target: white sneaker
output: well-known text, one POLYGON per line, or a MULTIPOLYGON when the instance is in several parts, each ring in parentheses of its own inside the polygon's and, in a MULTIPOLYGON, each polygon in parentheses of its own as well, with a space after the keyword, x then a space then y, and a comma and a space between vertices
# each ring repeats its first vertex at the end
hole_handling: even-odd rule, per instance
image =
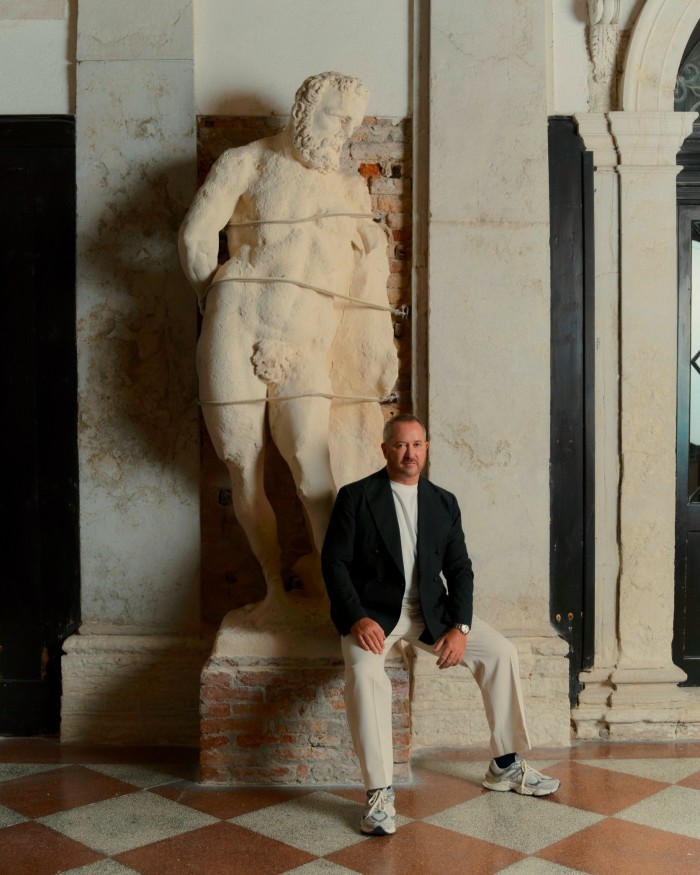
POLYGON ((366 835, 373 835, 377 836, 394 834, 396 830, 394 819, 396 813, 394 805, 394 790, 390 787, 378 789, 367 793, 367 801, 361 822, 361 832, 366 835))
POLYGON ((493 759, 490 764, 482 785, 486 789, 498 791, 513 791, 522 795, 533 796, 545 796, 553 793, 560 787, 560 781, 542 774, 530 766, 516 754, 515 762, 503 769, 499 769, 493 759))

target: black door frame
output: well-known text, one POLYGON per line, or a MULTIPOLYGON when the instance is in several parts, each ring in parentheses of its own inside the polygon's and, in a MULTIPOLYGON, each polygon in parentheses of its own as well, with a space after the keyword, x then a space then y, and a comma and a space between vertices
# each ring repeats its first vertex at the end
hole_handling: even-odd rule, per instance
POLYGON ((592 669, 594 661, 595 560, 594 403, 594 284, 593 157, 577 133, 574 120, 569 117, 551 117, 549 121, 550 244, 551 272, 551 422, 550 471, 550 618, 559 635, 569 643, 570 677, 570 701, 573 708, 581 691, 580 672, 592 669))

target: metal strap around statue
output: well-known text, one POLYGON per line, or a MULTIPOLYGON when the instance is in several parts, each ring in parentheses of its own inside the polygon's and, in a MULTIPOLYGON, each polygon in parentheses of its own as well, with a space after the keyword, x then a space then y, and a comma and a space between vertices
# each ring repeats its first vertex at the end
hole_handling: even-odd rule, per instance
POLYGON ((358 306, 389 312, 402 318, 407 318, 409 308, 405 305, 399 308, 378 304, 353 297, 349 295, 332 291, 294 279, 278 277, 227 277, 212 281, 207 289, 204 298, 208 297, 209 292, 214 286, 230 282, 239 283, 257 283, 270 284, 283 283, 295 285, 301 288, 308 289, 327 296, 342 299, 358 306))
MULTIPOLYGON (((206 290, 205 297, 213 286, 227 282, 289 283, 321 294, 346 300, 357 305, 390 312, 405 319, 408 314, 408 306, 397 308, 386 305, 377 304, 325 289, 303 282, 286 278, 261 277, 229 277, 213 281, 206 290)), ((226 401, 209 401, 198 399, 200 406, 229 406, 243 404, 298 400, 306 398, 324 398, 332 401, 336 399, 364 403, 377 403, 396 402, 399 398, 394 392, 385 398, 362 396, 343 396, 332 393, 315 392, 282 396, 226 401)), ((265 224, 295 224, 333 217, 349 217, 376 221, 377 217, 373 214, 341 212, 327 212, 297 219, 263 220, 253 220, 242 222, 229 222, 226 227, 240 227, 265 224)))
POLYGON ((271 219, 249 220, 238 222, 231 222, 227 223, 226 227, 244 227, 250 225, 275 224, 292 224, 303 223, 333 217, 346 217, 364 219, 370 219, 378 222, 379 216, 372 213, 332 212, 323 212, 311 216, 294 219, 271 219))
POLYGON ((290 395, 227 401, 209 401, 198 399, 199 406, 229 406, 241 404, 263 403, 295 400, 307 398, 324 398, 332 401, 336 399, 345 401, 383 403, 390 402, 394 403, 398 401, 398 394, 392 393, 385 398, 358 396, 344 396, 333 393, 313 392, 290 395))
MULTIPOLYGON (((408 318, 408 305, 397 308, 361 300, 345 294, 332 291, 300 281, 285 278, 235 277, 229 277, 213 281, 208 287, 202 299, 204 301, 212 287, 221 283, 228 282, 288 283, 314 291, 320 294, 345 300, 356 305, 389 312, 401 318, 408 318)), ((297 219, 276 219, 248 220, 240 222, 229 222, 225 227, 243 227, 252 225, 273 224, 294 224, 334 217, 348 217, 352 218, 378 220, 374 213, 324 212, 310 216, 297 219)))

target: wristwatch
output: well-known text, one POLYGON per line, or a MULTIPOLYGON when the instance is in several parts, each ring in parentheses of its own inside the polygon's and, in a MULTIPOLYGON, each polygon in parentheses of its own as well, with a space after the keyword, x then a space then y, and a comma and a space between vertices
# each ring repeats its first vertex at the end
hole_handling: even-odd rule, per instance
POLYGON ((460 624, 458 623, 453 625, 453 628, 458 630, 460 632, 465 635, 465 636, 469 634, 470 630, 470 626, 465 624, 460 624))

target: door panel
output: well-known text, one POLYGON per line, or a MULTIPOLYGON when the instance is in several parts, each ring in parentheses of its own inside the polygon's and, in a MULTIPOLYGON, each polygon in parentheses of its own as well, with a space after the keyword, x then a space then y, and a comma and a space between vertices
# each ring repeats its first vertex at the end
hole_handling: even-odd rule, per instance
POLYGON ((0 588, 0 733, 29 735, 57 731, 59 723, 61 643, 79 624, 78 493, 77 452, 77 391, 75 329, 75 140, 72 117, 0 117, 0 286, 3 290, 4 334, 0 348, 0 368, 5 414, 0 440, 0 452, 5 464, 3 480, 2 574, 0 588))
POLYGON ((594 349, 593 304, 594 285, 593 224, 593 174, 592 155, 586 151, 570 117, 554 117, 549 119, 549 141, 551 308, 550 579, 550 603, 551 621, 561 637, 569 643, 571 705, 575 705, 580 688, 579 673, 593 666, 594 592, 594 405, 593 374, 594 349))

